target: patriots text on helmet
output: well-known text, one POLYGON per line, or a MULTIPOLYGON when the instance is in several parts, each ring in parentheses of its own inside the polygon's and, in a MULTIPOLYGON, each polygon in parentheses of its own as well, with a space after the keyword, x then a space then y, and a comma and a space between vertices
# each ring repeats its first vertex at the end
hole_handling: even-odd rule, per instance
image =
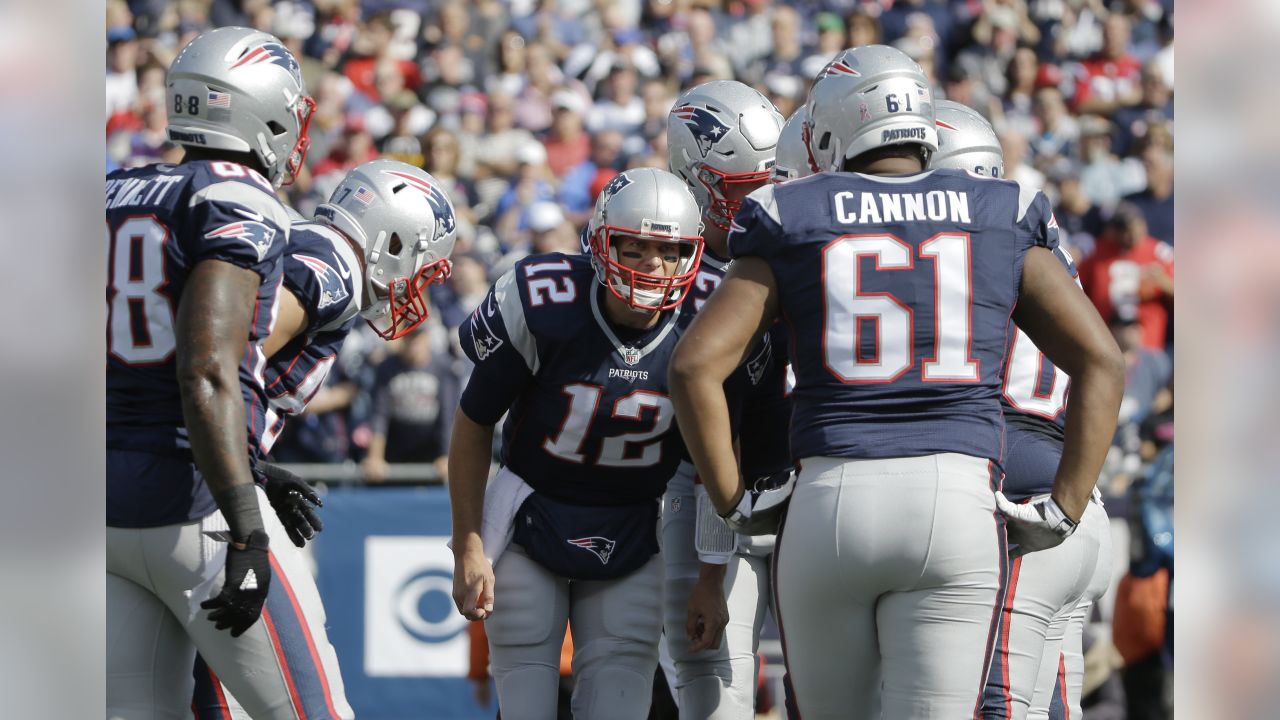
POLYGON ((970 202, 967 192, 934 190, 926 193, 873 193, 845 191, 834 193, 831 198, 835 216, 838 221, 846 224, 927 221, 971 222, 970 202))
POLYGON ((882 131, 881 143, 884 144, 906 140, 918 140, 922 141, 926 140, 926 132, 924 128, 917 127, 913 128, 906 128, 886 129, 882 131))

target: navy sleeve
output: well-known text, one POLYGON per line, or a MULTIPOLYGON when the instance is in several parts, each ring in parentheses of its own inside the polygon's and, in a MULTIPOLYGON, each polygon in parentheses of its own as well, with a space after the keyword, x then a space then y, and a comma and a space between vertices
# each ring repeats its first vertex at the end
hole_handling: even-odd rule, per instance
POLYGON ((307 313, 309 322, 307 332, 314 332, 342 318, 356 290, 353 286, 352 274, 335 254, 331 252, 288 252, 284 260, 284 281, 286 288, 296 296, 307 313))
POLYGON ((734 259, 749 256, 756 256, 767 258, 780 246, 781 226, 777 219, 774 191, 774 186, 766 185, 753 192, 745 199, 741 208, 731 223, 727 240, 730 256, 734 259))
POLYGON ((756 383, 749 388, 743 404, 741 426, 739 434, 742 473, 745 478, 752 479, 772 475, 793 468, 790 447, 791 399, 787 393, 786 382, 787 369, 786 354, 780 330, 776 327, 765 336, 764 341, 771 350, 768 364, 761 373, 756 383))
POLYGON ((247 179, 213 179, 211 183, 193 193, 189 202, 191 232, 179 239, 190 268, 202 260, 213 259, 228 262, 254 271, 269 281, 279 270, 279 264, 287 244, 289 223, 285 208, 276 197, 255 186, 247 179))
POLYGON ((1026 191, 1020 191, 1019 206, 1019 215, 1017 225, 1019 235, 1028 239, 1033 246, 1044 247, 1052 251, 1059 247, 1059 227, 1050 203, 1046 196, 1039 190, 1028 200, 1026 191))
POLYGON ((461 397, 460 406, 470 419, 482 425, 494 425, 499 421, 532 378, 532 369, 526 347, 531 338, 524 323, 523 310, 512 270, 505 274, 490 291, 485 300, 458 329, 462 349, 475 366, 461 397))

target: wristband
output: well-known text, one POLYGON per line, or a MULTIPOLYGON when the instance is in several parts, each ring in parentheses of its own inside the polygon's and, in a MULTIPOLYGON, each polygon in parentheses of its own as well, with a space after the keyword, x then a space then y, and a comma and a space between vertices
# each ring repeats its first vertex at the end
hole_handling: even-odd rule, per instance
POLYGON ((265 530, 258 503, 256 486, 252 484, 236 485, 213 496, 227 524, 232 540, 243 544, 255 530, 265 530))
POLYGON ((1051 496, 1044 505, 1046 521, 1054 531, 1064 538, 1069 537, 1077 529, 1078 523, 1069 518, 1054 499, 1051 496))

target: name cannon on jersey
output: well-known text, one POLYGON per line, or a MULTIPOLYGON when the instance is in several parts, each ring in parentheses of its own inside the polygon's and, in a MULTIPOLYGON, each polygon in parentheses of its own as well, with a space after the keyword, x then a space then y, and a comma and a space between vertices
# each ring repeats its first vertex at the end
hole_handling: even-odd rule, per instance
POLYGON ((902 193, 840 191, 831 195, 835 215, 838 221, 845 224, 904 222, 916 221, 925 222, 937 222, 942 221, 971 223, 969 194, 963 191, 935 190, 926 192, 902 193))

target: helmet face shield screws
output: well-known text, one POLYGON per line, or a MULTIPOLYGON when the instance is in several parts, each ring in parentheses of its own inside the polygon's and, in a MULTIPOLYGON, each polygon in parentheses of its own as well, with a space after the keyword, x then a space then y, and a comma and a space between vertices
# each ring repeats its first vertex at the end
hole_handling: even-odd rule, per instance
POLYGON ((189 147, 210 148, 252 154, 264 168, 268 178, 275 187, 292 181, 301 168, 310 142, 307 132, 316 103, 307 95, 298 62, 280 40, 270 34, 247 28, 223 27, 199 35, 184 48, 170 66, 166 80, 167 93, 168 136, 173 143, 189 147))
POLYGON ((618 175, 602 190, 587 228, 589 248, 597 278, 616 297, 636 311, 649 312, 673 309, 682 302, 696 275, 703 251, 701 211, 685 183, 671 173, 651 168, 636 168, 618 175), (627 266, 620 257, 619 244, 625 237, 671 244, 676 251, 675 269, 671 274, 647 272, 627 266))

